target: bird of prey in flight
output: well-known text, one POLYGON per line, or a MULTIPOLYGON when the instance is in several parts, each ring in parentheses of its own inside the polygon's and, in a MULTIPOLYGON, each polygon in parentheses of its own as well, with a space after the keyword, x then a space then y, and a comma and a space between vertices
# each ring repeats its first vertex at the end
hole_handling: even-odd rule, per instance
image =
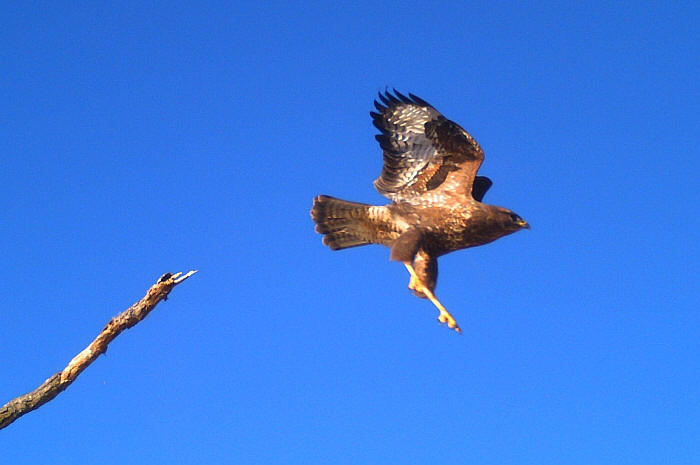
POLYGON ((461 249, 485 244, 529 226, 520 216, 508 209, 482 203, 483 196, 492 184, 490 179, 476 174, 484 158, 482 149, 472 136, 457 124, 446 118, 426 101, 410 93, 406 96, 394 91, 379 94, 379 101, 375 101, 376 112, 370 112, 374 125, 381 132, 376 137, 383 152, 383 168, 373 187, 392 201, 388 205, 376 206, 347 201, 324 195, 316 196, 310 215, 316 224, 315 230, 324 235, 323 243, 334 250, 369 244, 381 244, 391 248, 390 259, 402 262, 410 274, 409 288, 419 297, 430 299, 440 312, 438 320, 461 333, 456 320, 435 296, 439 256, 461 249))

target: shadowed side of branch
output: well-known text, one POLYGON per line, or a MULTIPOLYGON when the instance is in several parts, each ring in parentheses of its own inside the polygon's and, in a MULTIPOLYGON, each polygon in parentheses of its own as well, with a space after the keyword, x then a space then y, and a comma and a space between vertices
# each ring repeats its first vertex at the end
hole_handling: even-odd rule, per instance
POLYGON ((196 269, 185 274, 179 273, 166 273, 147 291, 145 296, 122 313, 111 319, 94 340, 82 351, 73 358, 63 370, 53 375, 31 392, 13 399, 0 408, 0 429, 4 428, 21 416, 39 407, 54 398, 71 384, 84 369, 88 366, 101 354, 106 352, 108 344, 118 336, 123 331, 135 325, 146 317, 160 301, 167 300, 167 296, 173 288, 194 274, 196 269))

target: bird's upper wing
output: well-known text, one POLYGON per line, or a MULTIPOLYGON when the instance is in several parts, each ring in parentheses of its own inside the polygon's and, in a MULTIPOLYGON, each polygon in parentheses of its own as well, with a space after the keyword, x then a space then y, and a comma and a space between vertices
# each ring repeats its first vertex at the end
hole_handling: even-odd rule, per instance
POLYGON ((395 201, 411 198, 433 190, 443 190, 467 196, 471 195, 476 173, 484 157, 483 152, 478 144, 465 130, 455 123, 447 119, 428 103, 413 94, 405 96, 394 90, 394 94, 387 92, 378 94, 380 102, 375 100, 375 106, 378 112, 370 112, 374 125, 382 132, 376 137, 383 151, 384 163, 381 174, 374 182, 375 188, 383 195, 395 201))

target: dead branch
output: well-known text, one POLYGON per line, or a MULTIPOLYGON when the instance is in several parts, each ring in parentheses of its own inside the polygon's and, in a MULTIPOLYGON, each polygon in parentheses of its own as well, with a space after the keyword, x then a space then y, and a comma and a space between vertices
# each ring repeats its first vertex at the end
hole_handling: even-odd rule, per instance
POLYGON ((10 401, 0 408, 0 429, 4 428, 21 416, 37 408, 51 400, 68 387, 84 369, 88 366, 101 354, 106 352, 108 344, 118 336, 124 330, 132 327, 145 318, 161 300, 167 300, 167 296, 173 288, 194 274, 196 269, 183 275, 179 273, 166 273, 148 290, 142 299, 117 316, 111 319, 100 333, 86 348, 73 358, 63 370, 50 377, 35 390, 10 401))

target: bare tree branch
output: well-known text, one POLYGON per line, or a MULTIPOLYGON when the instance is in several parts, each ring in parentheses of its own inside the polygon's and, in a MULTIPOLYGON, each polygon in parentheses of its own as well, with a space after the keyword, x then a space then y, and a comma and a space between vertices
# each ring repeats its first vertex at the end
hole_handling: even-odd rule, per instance
POLYGON ((179 273, 166 273, 150 288, 142 299, 117 316, 111 319, 100 333, 86 348, 73 358, 63 370, 50 377, 35 390, 12 400, 0 408, 0 429, 4 428, 21 416, 37 408, 51 400, 68 387, 84 369, 88 366, 101 354, 106 352, 108 344, 113 340, 123 331, 135 325, 146 317, 160 301, 167 300, 167 296, 173 288, 194 274, 196 269, 185 274, 179 273))

